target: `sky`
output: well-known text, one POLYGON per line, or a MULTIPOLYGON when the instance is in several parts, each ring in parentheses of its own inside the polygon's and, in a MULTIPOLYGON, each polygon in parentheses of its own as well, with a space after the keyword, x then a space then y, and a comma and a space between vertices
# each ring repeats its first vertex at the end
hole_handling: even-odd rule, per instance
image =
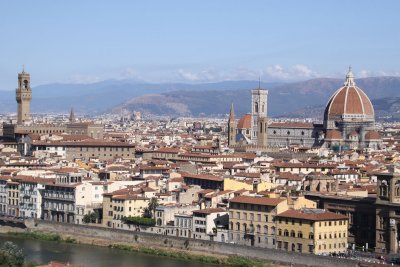
POLYGON ((17 83, 17 73, 21 71, 23 64, 31 76, 32 86, 50 83, 91 83, 111 79, 128 79, 143 82, 186 82, 191 83, 249 79, 271 82, 280 81, 287 82, 322 77, 344 77, 350 64, 356 77, 379 76, 383 75, 400 76, 400 18, 398 14, 400 1, 340 0, 300 0, 259 1, 211 0, 191 1, 183 0, 137 1, 67 0, 61 1, 47 0, 0 0, 0 90, 14 90, 17 83))

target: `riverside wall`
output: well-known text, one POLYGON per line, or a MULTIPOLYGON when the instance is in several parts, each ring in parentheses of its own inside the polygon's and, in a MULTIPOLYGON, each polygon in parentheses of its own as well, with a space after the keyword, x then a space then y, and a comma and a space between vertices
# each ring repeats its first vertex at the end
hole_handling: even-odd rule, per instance
POLYGON ((66 236, 77 237, 78 240, 85 239, 85 243, 104 245, 115 243, 129 244, 136 246, 153 247, 175 249, 198 253, 204 253, 218 255, 236 255, 296 266, 359 266, 357 262, 352 260, 303 254, 295 252, 289 252, 272 249, 258 248, 233 244, 192 239, 141 232, 107 228, 96 226, 92 226, 50 222, 38 220, 27 224, 27 231, 37 231, 55 233, 66 236))

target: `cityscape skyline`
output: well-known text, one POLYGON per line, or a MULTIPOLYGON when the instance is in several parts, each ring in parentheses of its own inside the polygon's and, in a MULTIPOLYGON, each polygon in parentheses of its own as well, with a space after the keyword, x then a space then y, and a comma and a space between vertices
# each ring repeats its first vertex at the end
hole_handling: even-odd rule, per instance
POLYGON ((278 3, 257 1, 244 5, 239 2, 224 1, 200 3, 182 3, 177 1, 141 3, 120 2, 119 6, 101 1, 69 4, 40 1, 35 3, 25 2, 22 9, 20 3, 7 3, 0 11, 0 27, 4 40, 2 44, 4 53, 0 68, 3 74, 0 83, 0 90, 15 90, 15 73, 21 70, 23 64, 36 77, 32 82, 33 86, 50 83, 89 83, 112 79, 129 79, 146 82, 211 82, 227 80, 258 79, 268 82, 279 81, 287 82, 320 77, 342 77, 348 65, 353 65, 356 77, 379 76, 398 76, 400 72, 394 61, 388 60, 399 55, 397 48, 400 43, 400 38, 394 34, 398 25, 395 11, 399 5, 396 1, 386 1, 378 4, 372 1, 354 2, 343 4, 336 1, 325 1, 321 3, 310 1, 296 3, 287 1, 278 3))

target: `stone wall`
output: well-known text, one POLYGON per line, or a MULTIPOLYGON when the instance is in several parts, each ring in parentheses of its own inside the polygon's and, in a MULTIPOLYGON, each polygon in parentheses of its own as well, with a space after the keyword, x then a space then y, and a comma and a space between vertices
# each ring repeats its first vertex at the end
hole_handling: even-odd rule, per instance
POLYGON ((62 235, 69 235, 79 237, 84 237, 95 240, 101 240, 118 243, 130 243, 133 245, 139 245, 179 249, 198 252, 205 252, 210 254, 225 255, 237 255, 270 261, 291 264, 298 266, 357 266, 357 262, 349 260, 319 256, 307 255, 294 252, 289 252, 273 249, 260 248, 224 243, 191 239, 140 232, 106 228, 95 226, 78 225, 74 224, 56 223, 38 220, 33 223, 26 223, 30 231, 39 231, 56 233, 62 235))

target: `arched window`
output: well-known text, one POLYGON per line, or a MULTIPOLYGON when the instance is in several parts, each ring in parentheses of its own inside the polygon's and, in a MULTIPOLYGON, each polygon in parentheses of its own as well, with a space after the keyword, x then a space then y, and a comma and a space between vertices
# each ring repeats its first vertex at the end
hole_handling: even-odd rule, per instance
POLYGON ((280 229, 278 229, 278 235, 281 236, 282 234, 282 230, 280 229))
MULTIPOLYGON (((271 234, 274 235, 275 235, 275 227, 273 227, 275 226, 271 227, 271 234)), ((267 228, 267 230, 268 230, 268 229, 267 228)))
POLYGON ((313 233, 309 233, 309 239, 314 239, 314 234, 313 233))
POLYGON ((301 231, 299 231, 298 234, 298 238, 303 238, 303 235, 301 231))
POLYGON ((259 233, 261 232, 261 227, 262 226, 258 225, 256 227, 256 232, 259 233))
POLYGON ((284 236, 289 236, 289 231, 285 229, 284 232, 284 236))
POLYGON ((259 111, 258 102, 255 102, 255 113, 257 113, 259 112, 258 109, 259 111))
POLYGON ((266 234, 267 236, 268 232, 268 226, 265 225, 264 228, 264 234, 266 234))
POLYGON ((297 236, 295 235, 295 231, 292 230, 290 233, 291 238, 292 237, 293 237, 297 236))
POLYGON ((388 184, 386 180, 384 180, 381 182, 380 189, 380 196, 387 197, 388 195, 388 184))
POLYGON ((236 230, 239 231, 240 231, 240 223, 236 223, 236 230))
POLYGON ((400 196, 400 181, 397 181, 395 184, 395 196, 400 196))

